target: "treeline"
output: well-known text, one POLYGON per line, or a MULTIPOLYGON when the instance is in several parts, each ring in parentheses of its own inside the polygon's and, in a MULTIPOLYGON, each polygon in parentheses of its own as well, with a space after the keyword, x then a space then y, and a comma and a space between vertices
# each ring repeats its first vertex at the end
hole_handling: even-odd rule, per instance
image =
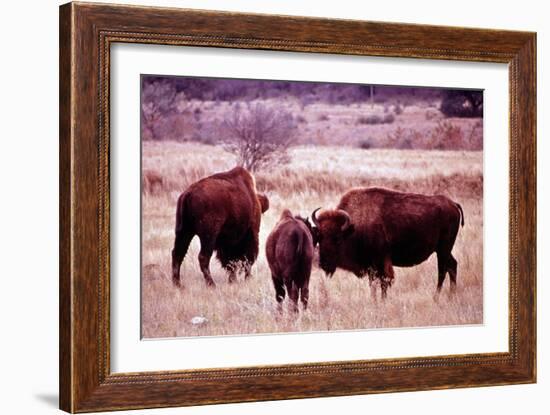
POLYGON ((419 101, 441 101, 441 110, 445 115, 457 117, 478 117, 482 115, 482 108, 483 96, 481 91, 465 90, 452 90, 439 88, 421 87, 410 87, 333 83, 286 81, 228 79, 156 76, 145 74, 142 78, 142 91, 153 88, 162 90, 166 94, 175 96, 181 94, 188 100, 211 101, 247 101, 278 98, 295 98, 305 106, 316 102, 332 104, 348 104, 365 102, 384 103, 388 102, 408 104, 419 101))

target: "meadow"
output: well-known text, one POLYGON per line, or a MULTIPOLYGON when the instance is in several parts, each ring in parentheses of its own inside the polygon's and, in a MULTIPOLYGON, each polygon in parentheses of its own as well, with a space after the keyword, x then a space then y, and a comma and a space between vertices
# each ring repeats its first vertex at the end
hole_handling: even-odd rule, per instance
MULTIPOLYGON (((142 337, 149 338, 184 336, 204 336, 291 332, 479 324, 483 322, 483 268, 482 259, 483 237, 483 155, 482 151, 360 148, 354 143, 336 145, 331 139, 321 145, 302 142, 290 148, 290 163, 272 167, 254 174, 258 191, 266 193, 270 201, 270 208, 262 217, 260 236, 260 254, 252 269, 252 278, 246 281, 241 274, 235 284, 229 284, 225 272, 213 256, 211 263, 212 275, 217 285, 214 290, 207 287, 200 271, 197 257, 200 246, 198 238, 194 237, 181 269, 183 288, 177 289, 171 283, 171 250, 173 245, 176 201, 180 193, 192 183, 211 174, 233 168, 236 162, 236 157, 219 147, 195 141, 142 141, 143 188, 142 193, 142 337), (315 263, 310 282, 310 297, 308 309, 294 316, 285 306, 282 316, 277 312, 274 289, 265 256, 265 241, 284 208, 289 208, 293 213, 308 216, 317 207, 334 208, 345 191, 354 186, 377 186, 426 194, 445 194, 463 206, 466 224, 460 230, 452 253, 459 263, 456 295, 450 295, 448 277, 438 300, 434 299, 437 277, 435 253, 423 264, 410 268, 395 268, 396 278, 386 300, 372 297, 368 279, 359 279, 350 273, 339 270, 329 280, 315 263)), ((323 116, 309 115, 317 124, 326 122, 323 116)), ((475 129, 473 120, 458 120, 463 123, 470 122, 464 128, 475 129)), ((327 135, 326 129, 313 126, 314 130, 327 135)), ((386 129, 390 126, 375 126, 386 129)))

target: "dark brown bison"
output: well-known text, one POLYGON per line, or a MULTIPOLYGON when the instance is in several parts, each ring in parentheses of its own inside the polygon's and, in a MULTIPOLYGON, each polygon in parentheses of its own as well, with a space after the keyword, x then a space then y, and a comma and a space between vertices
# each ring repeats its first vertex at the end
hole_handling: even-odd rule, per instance
POLYGON ((294 215, 286 208, 282 213, 279 221, 268 237, 266 243, 266 256, 271 272, 279 310, 282 311, 282 302, 285 296, 285 288, 291 301, 293 311, 298 312, 298 298, 300 297, 304 310, 307 309, 309 294, 309 281, 311 272, 314 250, 314 245, 309 223, 306 219, 294 215))
POLYGON ((201 248, 198 258, 201 270, 208 285, 215 286, 209 268, 210 258, 215 250, 222 266, 229 272, 229 282, 233 282, 240 264, 244 269, 246 278, 250 276, 250 269, 258 254, 258 235, 260 227, 261 214, 269 208, 268 197, 256 193, 255 182, 250 173, 243 168, 237 167, 229 171, 216 174, 200 180, 192 185, 180 195, 177 205, 174 248, 172 252, 172 276, 174 284, 180 286, 180 267, 192 239, 196 234, 200 238, 201 248))
POLYGON ((464 225, 464 216, 461 206, 444 196, 430 196, 408 193, 402 193, 380 188, 359 188, 348 191, 341 199, 336 210, 325 210, 316 217, 317 208, 312 215, 312 219, 319 231, 320 266, 328 276, 332 275, 338 267, 352 272, 361 278, 368 274, 371 281, 376 277, 379 279, 383 298, 394 278, 393 266, 409 267, 422 263, 433 253, 437 253, 438 267, 438 277, 437 292, 441 290, 447 272, 449 273, 452 291, 456 288, 457 262, 451 253, 460 224, 464 225))

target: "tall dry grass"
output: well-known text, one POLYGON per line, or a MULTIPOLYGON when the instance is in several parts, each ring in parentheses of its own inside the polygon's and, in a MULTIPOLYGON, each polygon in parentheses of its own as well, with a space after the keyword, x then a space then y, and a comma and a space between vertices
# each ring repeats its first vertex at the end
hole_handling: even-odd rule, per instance
POLYGON ((467 324, 481 323, 483 316, 482 246, 483 242, 482 199, 482 152, 397 150, 365 150, 343 147, 300 146, 291 149, 292 163, 256 174, 257 188, 269 194, 270 208, 262 217, 260 236, 260 255, 253 267, 253 277, 246 282, 241 275, 237 284, 228 285, 227 276, 213 256, 211 263, 212 274, 218 286, 214 289, 206 288, 196 257, 201 246, 195 237, 182 266, 183 289, 173 288, 170 276, 171 249, 173 245, 175 205, 178 194, 197 179, 234 167, 234 157, 214 145, 166 142, 143 142, 142 244, 142 335, 148 338, 159 337, 363 329, 372 328, 467 324), (309 309, 295 316, 286 310, 281 317, 276 310, 275 294, 264 252, 264 244, 268 234, 274 226, 283 208, 308 216, 315 207, 334 207, 343 193, 352 186, 379 186, 428 194, 439 193, 450 196, 464 207, 466 223, 460 230, 453 252, 458 261, 458 285, 456 295, 448 295, 448 279, 438 302, 433 299, 437 278, 435 255, 421 265, 411 268, 396 268, 396 281, 389 291, 387 301, 373 300, 367 279, 359 279, 347 272, 339 271, 329 280, 316 265, 311 273, 309 309), (190 320, 198 316, 207 318, 207 323, 195 325, 190 320))

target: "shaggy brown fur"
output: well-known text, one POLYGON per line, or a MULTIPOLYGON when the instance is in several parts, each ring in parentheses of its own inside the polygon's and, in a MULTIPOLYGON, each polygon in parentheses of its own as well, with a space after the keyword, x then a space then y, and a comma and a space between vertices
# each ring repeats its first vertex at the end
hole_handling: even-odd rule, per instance
POLYGON ((236 280, 236 272, 241 264, 244 269, 246 278, 250 276, 250 268, 257 258, 259 246, 258 239, 261 216, 269 207, 269 202, 266 196, 257 194, 253 177, 245 168, 237 167, 229 171, 216 174, 200 180, 192 185, 180 195, 177 205, 174 247, 172 251, 172 277, 175 285, 180 286, 180 267, 192 238, 196 235, 200 237, 201 247, 198 258, 201 270, 208 285, 215 286, 209 268, 210 258, 215 250, 222 265, 229 273, 229 282, 236 280))
POLYGON ((293 216, 289 209, 285 209, 282 213, 279 221, 268 237, 266 243, 266 255, 271 272, 279 310, 282 311, 282 302, 285 296, 285 287, 291 302, 293 311, 298 312, 298 298, 300 298, 305 311, 307 307, 309 296, 309 281, 311 272, 314 248, 312 235, 306 223, 306 219, 293 216))
POLYGON ((353 272, 358 278, 368 274, 372 281, 376 276, 380 280, 383 298, 394 278, 393 266, 409 267, 422 263, 435 251, 438 261, 438 277, 437 292, 441 290, 446 274, 449 273, 452 291, 456 287, 457 262, 451 253, 460 224, 464 225, 464 218, 461 206, 444 196, 430 196, 408 193, 402 193, 380 188, 359 188, 348 191, 342 198, 336 210, 323 211, 317 218, 315 210, 311 216, 318 229, 320 240, 320 266, 330 277, 338 267, 353 272))

